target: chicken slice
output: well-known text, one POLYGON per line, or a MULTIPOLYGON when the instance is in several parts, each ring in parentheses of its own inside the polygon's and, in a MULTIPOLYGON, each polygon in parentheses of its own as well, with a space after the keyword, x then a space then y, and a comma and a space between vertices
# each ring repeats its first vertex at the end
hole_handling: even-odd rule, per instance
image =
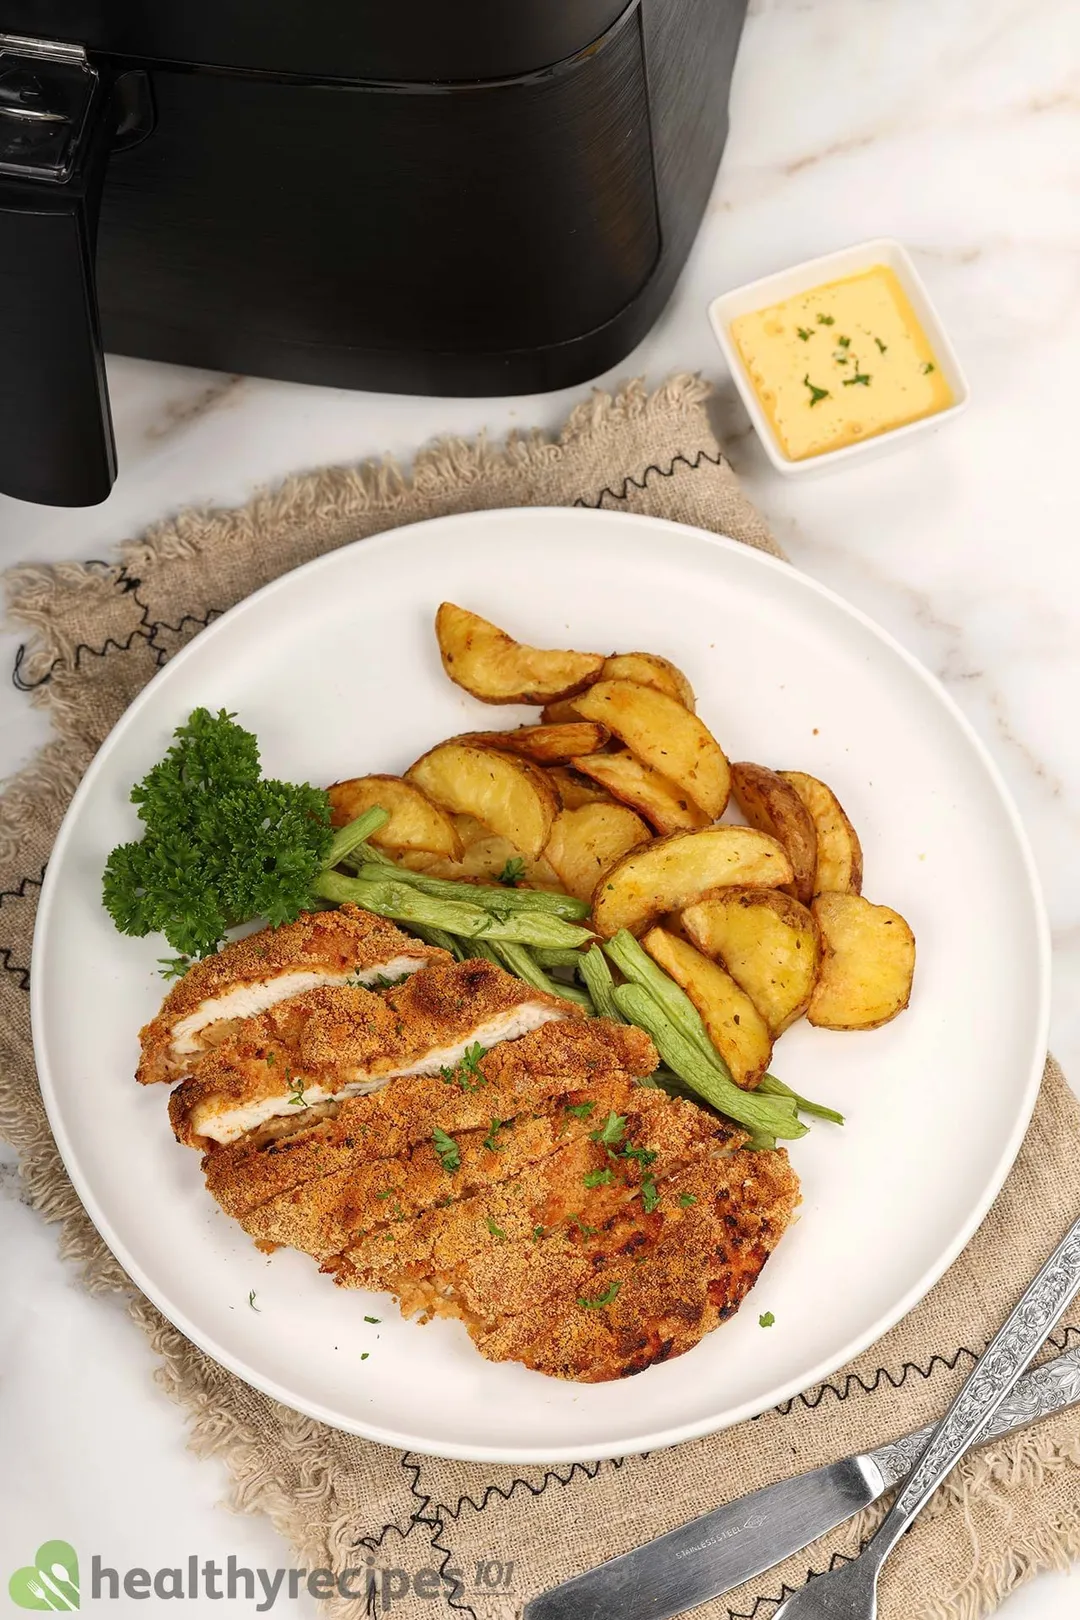
POLYGON ((547 1101, 581 1092, 583 1097, 614 1080, 651 1075, 659 1059, 650 1038, 638 1028, 598 1019, 581 1020, 570 1014, 516 1040, 495 1046, 480 1060, 466 1088, 425 1077, 403 1078, 375 1093, 299 1111, 291 1118, 276 1118, 230 1145, 208 1142, 203 1168, 209 1190, 227 1214, 242 1220, 249 1212, 300 1185, 360 1163, 391 1159, 433 1136, 432 1106, 439 1103, 438 1124, 450 1134, 487 1128, 492 1118, 509 1119, 543 1111, 547 1101))
MULTIPOLYGON (((170 1099, 170 1117, 178 1140, 199 1147, 209 1140, 228 1144, 272 1118, 300 1108, 375 1091, 394 1078, 456 1069, 471 1046, 487 1047, 522 1036, 550 1021, 583 1018, 578 1007, 536 990, 484 959, 431 967, 384 994, 343 986, 311 990, 241 1022, 227 1039, 207 1052, 170 1099)), ((462 1071, 462 1090, 477 1083, 462 1071)))
POLYGON ((551 1376, 595 1382, 628 1375, 688 1349, 736 1310, 793 1217, 799 1185, 784 1152, 747 1152, 743 1135, 685 1101, 629 1087, 620 1114, 629 1121, 625 1136, 607 1145, 582 1132, 520 1176, 491 1184, 452 1203, 370 1233, 322 1266, 342 1284, 396 1293, 405 1314, 446 1315, 462 1320, 481 1353, 493 1360, 516 1360, 551 1376))
POLYGON ((264 930, 228 944, 212 956, 197 961, 170 991, 157 1017, 141 1030, 142 1056, 135 1076, 141 1083, 172 1082, 192 1072, 202 1053, 232 1033, 237 1021, 258 1015, 280 1002, 319 987, 352 984, 375 987, 381 980, 394 981, 432 965, 451 961, 447 953, 409 937, 391 923, 351 904, 339 910, 301 915, 295 922, 264 930))

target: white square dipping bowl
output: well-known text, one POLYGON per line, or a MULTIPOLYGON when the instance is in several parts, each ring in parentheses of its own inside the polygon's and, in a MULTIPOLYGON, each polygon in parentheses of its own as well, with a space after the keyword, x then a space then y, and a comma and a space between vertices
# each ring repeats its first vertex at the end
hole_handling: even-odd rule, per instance
POLYGON ((940 318, 907 251, 899 241, 881 237, 812 259, 719 295, 709 306, 709 319, 730 372, 758 436, 775 468, 786 476, 807 476, 884 453, 921 434, 933 431, 965 409, 971 396, 967 380, 940 318), (894 270, 927 337, 953 395, 953 404, 945 409, 840 448, 800 460, 793 460, 784 453, 732 338, 731 323, 736 318, 827 283, 871 269, 882 264, 894 270))

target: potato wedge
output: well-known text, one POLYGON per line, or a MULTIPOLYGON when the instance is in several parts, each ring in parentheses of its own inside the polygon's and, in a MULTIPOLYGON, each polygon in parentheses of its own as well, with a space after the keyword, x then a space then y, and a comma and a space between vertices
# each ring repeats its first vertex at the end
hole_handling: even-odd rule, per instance
POLYGON ((553 783, 565 809, 572 810, 589 803, 616 803, 616 799, 605 787, 577 769, 567 766, 548 767, 547 773, 553 783))
POLYGON ((525 725, 514 730, 479 732, 463 734, 452 740, 473 746, 495 748, 525 757, 540 765, 562 765, 577 755, 599 751, 607 744, 610 734, 605 726, 592 722, 578 721, 559 724, 525 725))
POLYGON ((643 936, 641 944, 653 959, 685 992, 699 1013, 711 1040, 726 1063, 736 1084, 745 1089, 753 1089, 766 1071, 772 1054, 772 1039, 768 1025, 751 999, 729 973, 689 943, 659 927, 654 927, 643 936))
POLYGON ((810 1024, 838 1030, 873 1029, 888 1022, 908 1006, 915 964, 915 937, 904 918, 888 907, 873 904, 859 895, 826 892, 815 899, 812 909, 822 935, 822 961, 818 979, 807 1013, 810 1024))
POLYGON ((776 837, 788 853, 794 872, 792 892, 797 900, 808 904, 814 893, 814 879, 817 857, 817 841, 815 824, 808 809, 794 786, 778 773, 756 764, 741 762, 731 766, 731 787, 736 803, 749 824, 776 837))
POLYGON ((638 935, 668 911, 682 911, 715 890, 729 885, 773 887, 792 881, 792 868, 784 849, 774 838, 755 829, 733 826, 719 826, 662 839, 626 855, 604 876, 593 898, 593 921, 599 935, 608 939, 623 926, 638 935))
POLYGON ((863 860, 860 842, 855 829, 833 791, 823 782, 803 772, 785 771, 780 773, 798 794, 814 822, 817 839, 817 858, 814 881, 814 895, 828 892, 861 893, 863 860))
POLYGON ((555 818, 544 855, 566 892, 584 901, 590 901, 600 879, 618 859, 637 846, 651 840, 651 829, 632 810, 618 803, 593 803, 562 811, 555 818))
POLYGON ((580 717, 575 709, 573 697, 568 697, 545 705, 541 713, 541 722, 547 724, 567 724, 579 721, 580 717))
POLYGON ((370 842, 389 851, 424 851, 453 860, 459 859, 464 847, 458 832, 449 816, 424 795, 420 789, 399 777, 375 774, 334 783, 328 790, 332 826, 341 827, 376 805, 389 812, 390 820, 380 831, 372 835, 370 842))
POLYGON ((730 771, 724 752, 703 723, 677 700, 653 688, 625 680, 601 680, 574 699, 579 716, 607 726, 638 759, 672 780, 695 805, 712 819, 719 817, 727 804, 730 788, 730 771))
POLYGON ((599 677, 604 662, 603 655, 559 650, 543 650, 518 642, 487 620, 450 602, 443 602, 436 615, 436 633, 443 665, 449 678, 482 701, 494 704, 527 703, 543 704, 571 694, 599 677))
POLYGON ((668 835, 676 832, 701 830, 710 824, 710 818, 673 782, 626 751, 575 758, 573 768, 608 791, 610 795, 642 815, 659 834, 668 835))
POLYGON ((775 1038, 805 1013, 814 990, 820 959, 819 931, 810 911, 784 891, 757 887, 733 887, 717 893, 680 913, 681 926, 690 940, 707 956, 720 962, 761 1013, 775 1038))
POLYGON ((444 742, 420 758, 408 770, 405 777, 444 810, 473 816, 493 832, 509 840, 523 855, 538 858, 547 842, 554 819, 560 807, 556 791, 544 772, 521 757, 490 749, 478 748, 454 742, 444 742))
POLYGON ((498 835, 486 833, 466 844, 461 861, 454 861, 420 852, 408 853, 398 856, 399 864, 434 877, 454 881, 496 883, 507 870, 508 863, 520 862, 520 866, 510 864, 510 870, 521 874, 520 881, 528 887, 561 891, 563 886, 559 878, 543 856, 534 859, 524 855, 508 840, 498 835))
POLYGON ((625 679, 659 690, 679 702, 693 714, 695 710, 695 695, 689 680, 673 663, 659 655, 636 652, 614 655, 606 659, 600 676, 601 680, 625 679))

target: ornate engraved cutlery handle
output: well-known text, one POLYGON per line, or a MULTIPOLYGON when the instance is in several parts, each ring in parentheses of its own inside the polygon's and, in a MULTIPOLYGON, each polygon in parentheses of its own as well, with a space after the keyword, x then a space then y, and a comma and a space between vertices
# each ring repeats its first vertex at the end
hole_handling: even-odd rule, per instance
POLYGON ((1052 1254, 989 1346, 936 1429, 874 1539, 883 1557, 945 1476, 1001 1408, 1029 1362, 1080 1290, 1080 1223, 1078 1219, 1052 1254))
MULTIPOLYGON (((977 1437, 977 1444, 982 1445, 1051 1416, 1080 1401, 1080 1350, 1078 1346, 1022 1376, 977 1437)), ((880 1472, 887 1488, 900 1482, 909 1474, 934 1432, 935 1425, 931 1423, 869 1453, 880 1472)))

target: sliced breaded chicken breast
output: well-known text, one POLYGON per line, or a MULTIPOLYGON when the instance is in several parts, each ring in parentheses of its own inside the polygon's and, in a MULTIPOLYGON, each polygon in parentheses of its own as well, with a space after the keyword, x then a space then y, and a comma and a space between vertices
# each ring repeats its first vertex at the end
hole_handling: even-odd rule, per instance
POLYGON ((212 956, 196 962, 171 990, 156 1018, 141 1030, 142 1056, 135 1076, 141 1083, 176 1080, 192 1072, 202 1053, 228 1036, 240 1020, 260 1014, 281 1001, 319 987, 344 985, 375 986, 382 980, 394 981, 434 964, 451 962, 448 954, 407 936, 391 923, 351 904, 334 911, 305 914, 290 924, 264 930, 228 944, 212 956))
POLYGON ((548 1375, 593 1382, 624 1376, 689 1349, 737 1309, 787 1226, 798 1200, 798 1183, 784 1152, 754 1153, 743 1148, 744 1136, 687 1102, 628 1086, 605 1099, 620 1105, 588 1133, 575 1129, 560 1147, 515 1177, 494 1181, 439 1208, 374 1229, 323 1265, 341 1284, 394 1292, 406 1314, 445 1315, 461 1319, 482 1353, 494 1360, 517 1360, 548 1375))
MULTIPOLYGON (((227 1039, 207 1052, 170 1098, 170 1115, 177 1140, 200 1147, 208 1140, 228 1144, 272 1118, 331 1099, 337 1100, 377 1090, 393 1078, 457 1069, 469 1048, 511 1041, 551 1021, 583 1017, 578 1007, 536 990, 484 959, 431 967, 381 995, 351 986, 325 987, 306 992, 241 1022, 227 1039)), ((466 1070, 461 1077, 461 1090, 474 1084, 466 1070)))
POLYGON ((431 1141, 435 1121, 449 1133, 487 1130, 492 1118, 515 1119, 543 1111, 548 1100, 599 1088, 611 1081, 651 1075, 658 1062, 657 1053, 647 1034, 635 1027, 597 1019, 581 1020, 575 1008, 571 1015, 487 1051, 464 1086, 424 1077, 402 1078, 374 1093, 294 1112, 290 1118, 276 1118, 228 1146, 209 1141, 203 1168, 209 1190, 226 1212, 238 1219, 303 1183, 377 1160, 390 1162, 416 1144, 431 1141), (439 1107, 437 1122, 431 1118, 435 1100, 439 1107))

